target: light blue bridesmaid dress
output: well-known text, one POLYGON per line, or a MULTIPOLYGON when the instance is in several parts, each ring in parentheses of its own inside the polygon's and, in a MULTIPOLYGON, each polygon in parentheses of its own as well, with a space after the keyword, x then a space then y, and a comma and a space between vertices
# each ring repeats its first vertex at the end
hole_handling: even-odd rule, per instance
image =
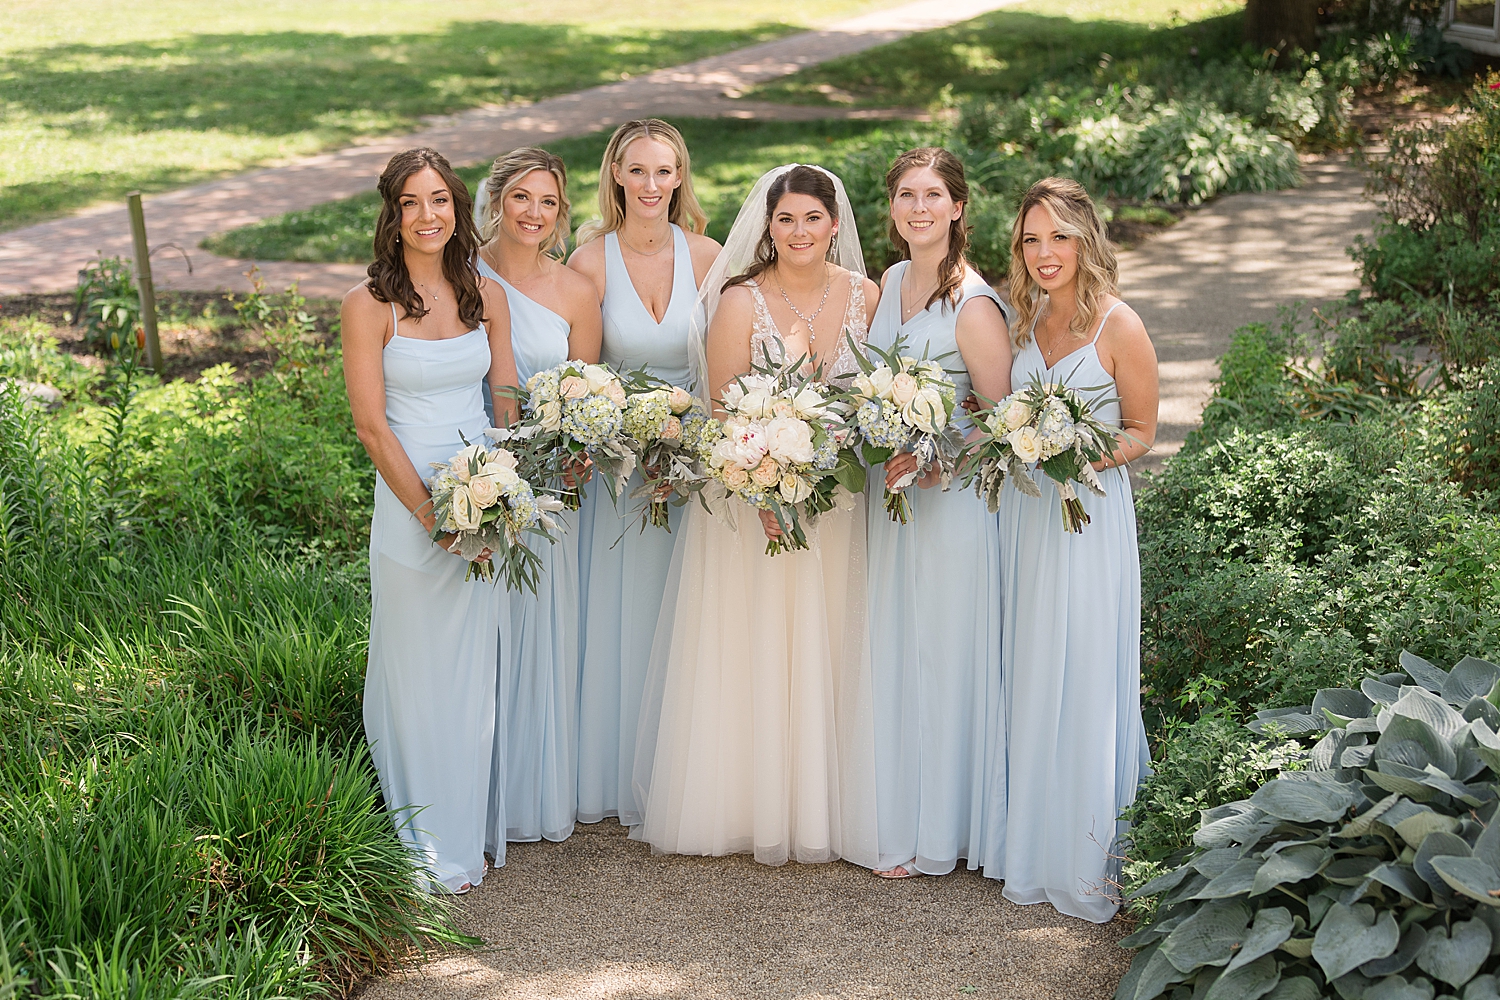
MULTIPOLYGON (((884 509, 884 466, 871 469, 868 503, 869 642, 874 703, 880 870, 913 865, 924 874, 941 875, 952 871, 960 857, 977 869, 983 836, 986 749, 1005 740, 1004 728, 992 725, 988 708, 1001 699, 1001 589, 996 518, 979 498, 956 483, 951 490, 907 488, 912 515, 906 525, 892 521, 884 509)), ((910 262, 893 265, 870 330, 869 343, 889 350, 900 333, 906 337, 904 353, 914 357, 948 355, 940 361, 953 377, 960 402, 970 394, 973 384, 956 345, 958 310, 979 296, 1001 301, 978 274, 968 272, 957 304, 939 301, 901 324, 900 282, 910 262)), ((959 427, 966 432, 970 423, 960 417, 959 427)))
MULTIPOLYGON (((642 533, 630 493, 644 481, 637 471, 616 503, 598 479, 580 509, 584 604, 578 769, 578 820, 589 824, 616 815, 625 826, 641 822, 641 808, 631 788, 639 712, 651 650, 682 508, 669 508, 669 532, 649 525, 642 533)), ((659 324, 640 299, 625 265, 615 233, 605 234, 606 283, 603 304, 603 361, 622 373, 640 369, 677 386, 689 387, 689 340, 698 291, 686 235, 673 225, 674 274, 669 306, 659 324)))
MULTIPOLYGON (((494 766, 490 787, 490 813, 485 846, 501 865, 506 841, 564 840, 572 833, 576 814, 576 769, 579 597, 577 513, 563 510, 553 515, 562 525, 555 544, 540 543, 535 549, 541 560, 537 592, 508 592, 511 631, 508 655, 500 657, 494 766)), ((533 374, 568 360, 569 321, 511 286, 481 259, 478 270, 505 290, 511 316, 511 343, 518 374, 522 385, 533 374)))
MULTIPOLYGON (((1029 498, 1007 483, 999 506, 1000 562, 1005 598, 1003 637, 1009 746, 1008 762, 992 759, 992 808, 986 822, 1004 855, 985 856, 985 875, 1005 879, 1005 897, 1021 904, 1049 902, 1061 913, 1095 922, 1107 922, 1118 909, 1101 890, 1113 866, 1106 853, 1118 833, 1117 814, 1134 801, 1137 785, 1149 768, 1149 751, 1139 706, 1140 576, 1133 497, 1127 472, 1114 466, 1099 474, 1106 497, 1077 489, 1091 521, 1077 535, 1064 532, 1056 483, 1038 471, 1033 475, 1043 496, 1029 498)), ((1034 374, 1081 390, 1098 386, 1084 398, 1107 399, 1117 396, 1114 380, 1100 362, 1096 346, 1107 312, 1090 342, 1048 367, 1033 336, 1014 359, 1012 385, 1024 386, 1034 374)), ((1095 412, 1106 425, 1121 426, 1119 402, 1107 402, 1095 412)))
MULTIPOLYGON (((496 661, 508 620, 502 588, 480 581, 465 581, 467 562, 435 545, 423 527, 377 474, 369 553, 372 607, 363 710, 365 728, 386 804, 397 813, 398 834, 414 851, 437 884, 450 890, 480 882, 484 868, 486 810, 495 731, 496 661)), ((426 479, 434 461, 446 462, 464 446, 460 434, 474 442, 487 425, 480 383, 491 365, 487 336, 482 326, 459 337, 434 341, 394 335, 382 351, 387 421, 419 475, 426 479)))

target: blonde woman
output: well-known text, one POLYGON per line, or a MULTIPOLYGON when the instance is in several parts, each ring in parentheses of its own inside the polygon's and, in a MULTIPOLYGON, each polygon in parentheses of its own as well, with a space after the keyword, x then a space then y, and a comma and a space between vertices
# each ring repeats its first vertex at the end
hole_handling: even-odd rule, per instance
MULTIPOLYGON (((564 528, 556 544, 538 550, 543 562, 537 593, 510 594, 511 641, 500 652, 495 765, 492 772, 487 848, 498 865, 504 862, 505 841, 563 840, 572 833, 576 811, 576 766, 579 581, 577 517, 563 512, 564 528)), ((504 290, 511 317, 511 339, 519 381, 569 359, 597 362, 601 337, 600 313, 591 284, 560 261, 570 227, 565 167, 560 157, 541 149, 521 147, 496 161, 485 186, 486 201, 477 270, 504 290)))
POLYGON ((1064 532, 1056 487, 1046 476, 1034 476, 1043 494, 1035 499, 1007 486, 999 513, 1001 577, 1004 596, 1003 651, 1008 762, 991 757, 984 874, 1005 880, 1004 896, 1018 904, 1049 902, 1061 913, 1096 922, 1109 921, 1117 908, 1103 891, 1118 813, 1131 803, 1149 760, 1139 701, 1140 578, 1133 500, 1125 464, 1149 451, 1157 426, 1158 377, 1155 351, 1139 316, 1116 296, 1117 261, 1088 193, 1076 182, 1051 177, 1037 182, 1023 199, 1013 230, 1010 288, 1016 311, 1011 385, 1020 388, 1036 377, 1070 386, 1098 402, 1100 419, 1121 429, 1114 452, 1097 465, 1106 496, 1082 493, 1090 524, 1078 535, 1064 532))
MULTIPOLYGON (((701 234, 708 221, 693 192, 689 154, 681 134, 667 122, 648 118, 619 126, 606 148, 600 172, 598 200, 600 220, 583 225, 569 266, 590 280, 603 311, 603 360, 620 372, 641 369, 676 386, 689 387, 690 334, 701 282, 721 249, 717 242, 701 234)), ((673 507, 667 532, 655 527, 641 531, 632 513, 639 502, 628 497, 643 481, 637 472, 618 503, 596 488, 580 510, 584 590, 578 767, 578 818, 587 824, 615 815, 627 826, 641 822, 631 784, 640 702, 681 510, 673 507)))

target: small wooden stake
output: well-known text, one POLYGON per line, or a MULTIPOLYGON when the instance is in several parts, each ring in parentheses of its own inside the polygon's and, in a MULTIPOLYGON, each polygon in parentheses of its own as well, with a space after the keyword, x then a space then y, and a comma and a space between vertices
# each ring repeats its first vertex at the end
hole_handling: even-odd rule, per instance
POLYGON ((158 334, 155 296, 150 265, 149 249, 140 192, 130 192, 127 196, 134 246, 137 277, 141 309, 141 318, 145 341, 147 366, 154 371, 160 371, 162 367, 162 357, 158 334))

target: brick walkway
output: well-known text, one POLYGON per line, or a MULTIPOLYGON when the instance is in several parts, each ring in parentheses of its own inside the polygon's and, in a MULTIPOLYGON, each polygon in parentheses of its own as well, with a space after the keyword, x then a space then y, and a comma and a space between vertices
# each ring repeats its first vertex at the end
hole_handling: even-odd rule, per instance
MULTIPOLYGON (((381 169, 395 151, 417 145, 437 147, 457 166, 485 161, 519 146, 587 133, 642 116, 822 119, 841 116, 827 109, 735 101, 725 96, 825 61, 883 45, 915 32, 945 26, 1018 2, 1014 0, 923 0, 636 78, 518 107, 487 107, 433 120, 416 134, 382 138, 279 167, 264 169, 147 198, 144 210, 153 247, 173 241, 188 250, 195 268, 191 276, 178 254, 153 254, 153 272, 158 287, 195 290, 246 289, 243 274, 253 262, 216 257, 197 245, 208 235, 372 189, 381 169)), ((68 290, 75 286, 76 272, 96 254, 131 255, 129 224, 123 206, 104 207, 0 235, 0 295, 68 290)), ((271 288, 298 280, 307 296, 339 297, 365 274, 363 265, 266 262, 259 264, 271 288)), ((908 117, 915 112, 848 112, 843 117, 908 117)))

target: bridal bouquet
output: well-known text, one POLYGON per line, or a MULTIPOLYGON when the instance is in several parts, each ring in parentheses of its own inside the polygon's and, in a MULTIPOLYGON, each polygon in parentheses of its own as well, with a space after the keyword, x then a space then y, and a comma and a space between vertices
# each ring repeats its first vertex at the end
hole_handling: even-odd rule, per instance
POLYGON ((446 532, 458 535, 452 551, 471 561, 465 579, 493 580, 497 562, 510 590, 519 590, 523 586, 535 593, 540 559, 522 538, 532 532, 552 543, 557 525, 548 513, 563 509, 563 502, 554 496, 537 493, 520 471, 521 461, 514 450, 471 443, 464 439, 465 447, 447 463, 429 463, 436 472, 428 481, 435 520, 431 538, 438 541, 446 532), (477 561, 486 548, 492 553, 488 561, 477 561))
MULTIPOLYGON (((572 360, 531 375, 522 394, 522 429, 542 447, 552 449, 574 466, 586 455, 605 479, 615 498, 619 496, 635 466, 635 456, 623 434, 623 417, 628 398, 622 380, 606 366, 572 360)), ((578 510, 581 500, 581 490, 574 488, 565 494, 568 509, 578 510)))
POLYGON ((990 512, 998 510, 1000 492, 1008 475, 1023 494, 1037 498, 1042 495, 1027 466, 1033 462, 1058 485, 1065 531, 1078 533, 1090 520, 1072 484, 1079 483, 1100 497, 1105 495, 1092 462, 1099 460, 1114 449, 1116 432, 1092 415, 1100 402, 1086 403, 1075 389, 1056 383, 1045 383, 1035 374, 1030 383, 990 408, 980 411, 973 420, 981 435, 973 445, 974 461, 970 474, 977 495, 985 498, 990 512))
POLYGON ((639 465, 644 482, 631 496, 644 501, 640 511, 642 531, 647 525, 668 529, 668 507, 682 505, 709 480, 699 456, 720 435, 719 428, 704 406, 683 388, 641 375, 629 378, 622 424, 623 434, 639 465))
POLYGON ((911 511, 904 490, 936 465, 944 491, 949 488, 965 446, 963 435, 952 421, 956 400, 956 385, 936 359, 919 359, 900 354, 905 342, 900 337, 888 352, 870 345, 863 345, 883 362, 877 366, 855 345, 854 353, 862 372, 854 379, 849 396, 866 463, 875 466, 902 452, 910 452, 917 458, 917 468, 886 491, 885 508, 892 520, 907 523, 911 511))
POLYGON ((802 359, 783 366, 757 365, 754 372, 740 377, 727 388, 722 404, 727 414, 722 424, 722 434, 707 451, 708 473, 730 492, 752 507, 772 512, 784 534, 768 541, 767 555, 809 547, 802 522, 836 507, 839 484, 855 494, 864 488, 864 470, 850 445, 854 435, 837 406, 811 376, 802 373, 802 359))

